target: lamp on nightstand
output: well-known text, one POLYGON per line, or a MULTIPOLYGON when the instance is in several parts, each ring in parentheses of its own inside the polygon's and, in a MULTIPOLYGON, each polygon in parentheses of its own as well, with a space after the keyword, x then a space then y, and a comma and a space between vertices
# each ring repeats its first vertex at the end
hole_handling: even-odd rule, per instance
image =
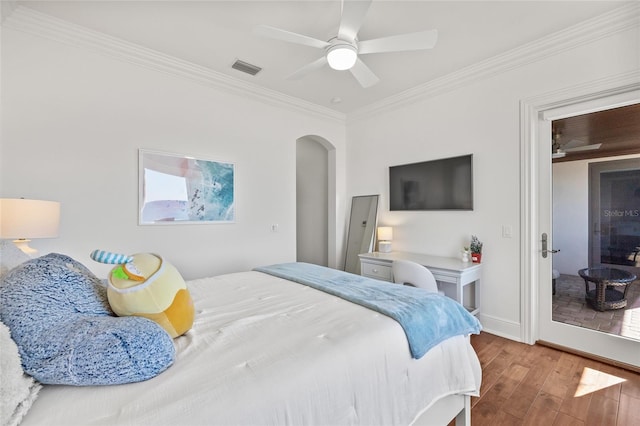
POLYGON ((60 203, 51 201, 20 199, 0 199, 0 239, 14 239, 13 243, 25 253, 32 257, 36 255, 37 251, 29 246, 30 238, 53 238, 58 236, 58 232, 60 216, 60 203))
POLYGON ((393 238, 393 234, 392 227, 378 227, 377 231, 378 235, 378 248, 379 252, 386 253, 391 252, 391 242, 393 238))

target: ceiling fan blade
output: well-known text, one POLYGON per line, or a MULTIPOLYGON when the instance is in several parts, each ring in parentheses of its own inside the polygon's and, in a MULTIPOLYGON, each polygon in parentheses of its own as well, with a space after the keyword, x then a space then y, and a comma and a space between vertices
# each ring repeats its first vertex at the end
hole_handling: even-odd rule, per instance
POLYGON ((572 139, 567 142, 565 142, 561 143, 562 147, 565 148, 574 148, 583 146, 587 145, 587 142, 575 139, 572 139))
POLYGON ((338 38, 348 41, 352 41, 356 39, 357 34, 361 27, 371 4, 371 0, 362 1, 358 0, 343 0, 342 5, 342 14, 338 34, 338 38))
POLYGON ((428 49, 435 47, 438 37, 438 30, 427 30, 418 32, 403 34, 392 36, 358 42, 358 52, 362 54, 404 51, 428 49))
POLYGON ((592 150, 596 150, 600 148, 602 144, 598 143, 599 144, 593 144, 581 146, 571 147, 567 148, 567 146, 563 147, 563 151, 568 152, 576 152, 592 150))
POLYGON ((330 45, 328 42, 285 30, 265 25, 260 25, 254 28, 254 33, 261 36, 283 41, 308 46, 318 48, 324 48, 330 45))
POLYGON ((291 80, 299 79, 314 71, 315 71, 323 67, 327 62, 326 56, 322 56, 322 57, 313 62, 310 63, 297 70, 297 71, 287 77, 286 79, 291 80))
POLYGON ((367 88, 372 86, 376 84, 380 81, 378 77, 373 73, 367 65, 358 58, 354 66, 350 70, 353 75, 363 88, 367 88))

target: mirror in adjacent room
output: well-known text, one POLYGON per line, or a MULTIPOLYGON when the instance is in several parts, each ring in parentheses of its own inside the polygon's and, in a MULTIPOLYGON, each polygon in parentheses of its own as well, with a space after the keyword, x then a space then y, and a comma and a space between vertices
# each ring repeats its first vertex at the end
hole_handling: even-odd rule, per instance
POLYGON ((378 195, 370 195, 366 196, 353 196, 352 201, 345 258, 345 266, 344 271, 356 274, 360 274, 360 263, 358 254, 370 252, 373 250, 377 220, 378 195))

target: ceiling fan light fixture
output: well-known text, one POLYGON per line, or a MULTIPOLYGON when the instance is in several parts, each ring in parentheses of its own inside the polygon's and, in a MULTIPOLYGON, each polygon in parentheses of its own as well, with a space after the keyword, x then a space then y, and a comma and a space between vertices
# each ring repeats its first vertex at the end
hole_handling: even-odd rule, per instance
POLYGON ((349 44, 336 44, 328 49, 326 58, 330 67, 335 70, 347 70, 351 68, 355 65, 357 58, 357 51, 355 47, 349 44))

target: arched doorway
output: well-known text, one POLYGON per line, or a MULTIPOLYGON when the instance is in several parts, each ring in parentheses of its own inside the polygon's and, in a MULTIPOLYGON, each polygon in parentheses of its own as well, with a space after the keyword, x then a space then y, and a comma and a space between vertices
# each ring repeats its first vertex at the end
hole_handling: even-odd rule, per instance
POLYGON ((298 139, 296 143, 296 253, 297 261, 335 267, 336 234, 335 177, 335 147, 325 139, 314 135, 307 135, 298 139))

